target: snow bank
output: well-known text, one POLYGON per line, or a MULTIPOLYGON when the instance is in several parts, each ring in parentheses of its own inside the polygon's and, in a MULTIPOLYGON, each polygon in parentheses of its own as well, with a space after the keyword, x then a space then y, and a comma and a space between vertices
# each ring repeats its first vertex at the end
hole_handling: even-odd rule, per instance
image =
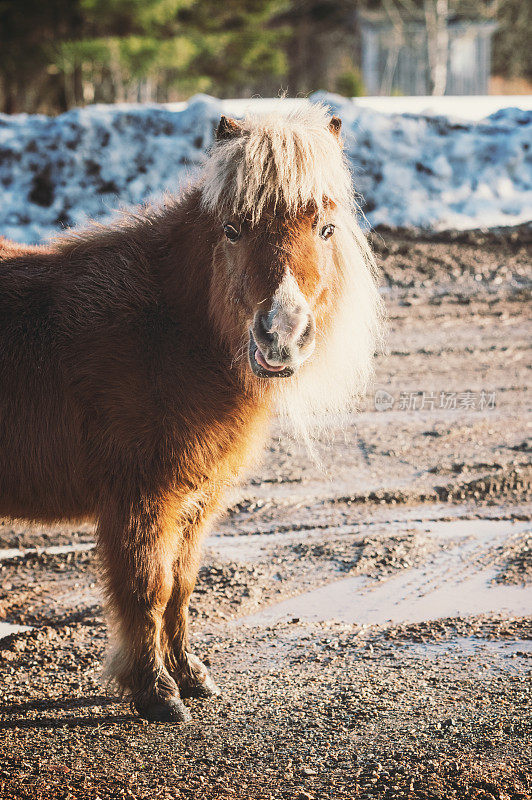
MULTIPOLYGON (((70 225, 83 225, 89 217, 108 218, 117 207, 133 205, 178 189, 191 179, 213 138, 213 131, 221 113, 231 112, 231 102, 199 95, 177 110, 161 106, 95 106, 71 111, 55 118, 28 115, 0 116, 0 233, 19 241, 36 242, 70 225)), ((532 218, 532 110, 502 109, 476 124, 441 116, 383 113, 337 96, 318 93, 311 99, 324 101, 342 117, 346 151, 353 170, 355 187, 363 198, 363 206, 369 223, 440 228, 464 228, 514 224, 532 218)), ((242 105, 232 113, 242 112, 242 105)))
POLYGON ((512 108, 501 109, 477 124, 448 117, 401 114, 384 114, 331 95, 321 95, 335 113, 341 116, 348 134, 346 144, 347 154, 352 165, 355 186, 365 200, 364 210, 372 226, 380 224, 437 228, 465 228, 515 224, 532 219, 532 111, 512 108))

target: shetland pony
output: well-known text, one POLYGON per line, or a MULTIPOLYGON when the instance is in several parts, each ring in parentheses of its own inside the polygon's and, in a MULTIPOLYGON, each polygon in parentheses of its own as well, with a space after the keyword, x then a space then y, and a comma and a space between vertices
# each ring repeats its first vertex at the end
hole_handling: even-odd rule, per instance
POLYGON ((198 180, 182 197, 167 200, 163 207, 143 209, 108 227, 98 225, 57 239, 47 248, 27 248, 4 242, 0 251, 0 514, 46 522, 68 519, 94 518, 115 641, 109 670, 141 716, 151 720, 186 720, 190 716, 181 698, 219 693, 203 664, 188 650, 187 607, 197 576, 201 538, 222 504, 226 488, 234 483, 261 446, 275 408, 288 418, 297 433, 310 441, 311 430, 365 389, 379 332, 381 310, 372 256, 356 221, 356 210, 340 138, 341 121, 311 103, 287 115, 277 112, 239 122, 221 117, 212 151, 198 180))

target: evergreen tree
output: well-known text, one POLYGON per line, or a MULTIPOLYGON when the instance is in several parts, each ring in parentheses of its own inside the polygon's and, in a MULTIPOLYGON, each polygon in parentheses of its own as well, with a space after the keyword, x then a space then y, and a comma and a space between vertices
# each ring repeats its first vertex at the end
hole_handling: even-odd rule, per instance
POLYGON ((284 31, 278 27, 271 27, 270 22, 286 3, 281 0, 177 0, 26 0, 0 0, 0 75, 3 111, 60 110, 87 102, 105 102, 147 100, 165 101, 172 96, 187 96, 197 90, 224 95, 276 89, 286 70, 286 60, 282 46, 284 31))

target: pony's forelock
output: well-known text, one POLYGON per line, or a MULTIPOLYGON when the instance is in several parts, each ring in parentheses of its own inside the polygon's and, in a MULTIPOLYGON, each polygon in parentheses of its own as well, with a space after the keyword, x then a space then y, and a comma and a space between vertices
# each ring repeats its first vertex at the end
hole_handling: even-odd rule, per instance
POLYGON ((215 143, 208 160, 201 181, 203 206, 213 213, 247 217, 254 224, 259 221, 266 208, 282 207, 284 213, 295 215, 301 208, 313 204, 320 212, 325 202, 331 201, 338 205, 350 205, 353 201, 352 182, 337 136, 329 128, 330 115, 324 106, 307 102, 288 112, 281 110, 283 101, 279 100, 280 109, 261 115, 248 115, 239 125, 239 134, 215 143))

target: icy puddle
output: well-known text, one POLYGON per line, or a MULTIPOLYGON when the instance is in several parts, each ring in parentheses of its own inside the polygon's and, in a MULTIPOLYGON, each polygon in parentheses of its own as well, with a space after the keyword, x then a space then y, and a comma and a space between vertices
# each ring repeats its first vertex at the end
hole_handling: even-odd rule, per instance
MULTIPOLYGON (((18 549, 20 548, 8 548, 0 549, 0 561, 6 561, 14 559, 23 558, 28 555, 37 555, 41 554, 54 555, 66 554, 76 552, 87 552, 95 548, 95 542, 88 542, 69 545, 63 545, 34 548, 18 549)), ((0 621, 0 640, 12 634, 32 630, 31 626, 27 626, 8 623, 0 621)))
POLYGON ((26 631, 31 630, 31 627, 27 626, 13 624, 2 622, 0 622, 0 639, 4 638, 12 634, 26 631))
POLYGON ((519 657, 524 658, 532 658, 532 642, 525 640, 490 640, 482 639, 472 636, 468 636, 435 643, 430 642, 424 643, 415 643, 409 642, 404 645, 404 652, 419 658, 447 656, 455 657, 461 660, 465 657, 474 657, 479 656, 513 658, 519 657))
POLYGON ((86 552, 95 548, 95 542, 82 543, 67 545, 50 546, 46 547, 20 549, 16 548, 0 549, 0 561, 24 557, 28 555, 38 555, 40 554, 55 555, 67 554, 73 552, 86 552))
POLYGON ((335 620, 346 623, 369 624, 419 622, 451 616, 463 616, 493 612, 514 615, 526 615, 532 612, 532 590, 530 586, 498 584, 494 580, 498 572, 492 565, 497 548, 531 527, 529 523, 512 523, 508 521, 478 520, 459 520, 451 522, 415 523, 408 526, 442 542, 443 547, 422 566, 403 571, 381 582, 364 576, 356 576, 333 582, 317 589, 271 606, 257 613, 241 618, 240 622, 255 625, 265 625, 296 617, 303 621, 316 622, 335 620))

